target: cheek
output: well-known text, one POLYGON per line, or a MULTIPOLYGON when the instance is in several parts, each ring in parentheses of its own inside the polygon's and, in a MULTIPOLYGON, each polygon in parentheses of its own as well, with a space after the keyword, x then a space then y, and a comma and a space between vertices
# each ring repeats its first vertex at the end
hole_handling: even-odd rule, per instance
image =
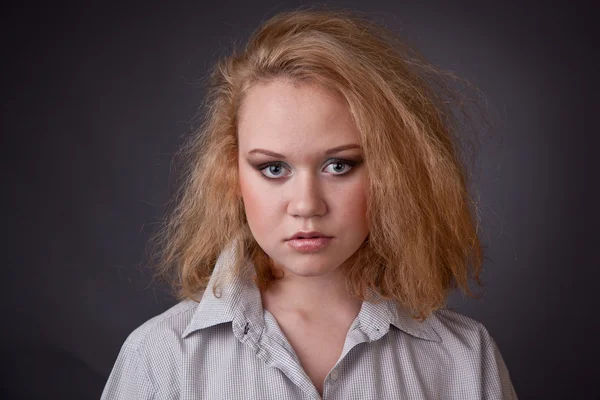
POLYGON ((268 190, 265 190, 264 184, 261 178, 252 173, 254 171, 248 171, 240 170, 240 190, 247 219, 251 229, 253 232, 261 230, 261 226, 267 226, 276 205, 273 202, 275 196, 270 195, 268 190))
POLYGON ((362 226, 367 224, 366 220, 367 202, 367 197, 364 182, 362 179, 348 186, 341 197, 344 203, 340 204, 343 211, 343 217, 349 224, 362 226))

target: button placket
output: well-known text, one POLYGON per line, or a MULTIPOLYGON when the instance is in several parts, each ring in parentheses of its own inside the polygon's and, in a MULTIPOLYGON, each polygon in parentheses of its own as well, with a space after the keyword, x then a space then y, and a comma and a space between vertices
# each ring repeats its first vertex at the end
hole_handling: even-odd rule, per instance
POLYGON ((335 369, 333 369, 330 374, 330 379, 333 381, 337 381, 337 380, 339 377, 339 372, 337 368, 335 369))

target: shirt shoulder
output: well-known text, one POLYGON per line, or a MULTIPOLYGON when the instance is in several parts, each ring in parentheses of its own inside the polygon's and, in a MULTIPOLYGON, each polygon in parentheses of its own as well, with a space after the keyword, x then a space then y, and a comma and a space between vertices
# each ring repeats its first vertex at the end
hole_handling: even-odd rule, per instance
POLYGON ((175 336, 180 337, 190 322, 197 308, 199 303, 190 299, 185 299, 176 304, 160 314, 148 320, 131 332, 126 341, 130 348, 134 348, 139 351, 143 351, 146 346, 151 345, 154 340, 163 340, 169 336, 175 336))
POLYGON ((164 377, 170 375, 165 373, 172 365, 164 365, 165 355, 173 352, 183 332, 190 321, 198 305, 194 300, 186 299, 176 304, 162 313, 146 321, 129 334, 122 346, 104 389, 101 400, 129 400, 133 399, 144 400, 154 399, 165 395, 160 390, 163 386, 161 381, 164 377))
POLYGON ((440 337, 445 344, 455 343, 459 343, 472 349, 480 349, 488 345, 492 339, 486 327, 480 322, 472 318, 450 309, 443 308, 433 312, 428 319, 429 323, 440 337))
POLYGON ((486 328, 481 322, 450 309, 439 309, 431 314, 429 321, 431 325, 441 338, 444 349, 444 354, 449 355, 453 367, 450 374, 455 373, 457 381, 461 381, 464 387, 464 376, 471 376, 470 380, 473 384, 473 390, 478 391, 478 398, 513 400, 517 398, 506 364, 494 340, 486 328))

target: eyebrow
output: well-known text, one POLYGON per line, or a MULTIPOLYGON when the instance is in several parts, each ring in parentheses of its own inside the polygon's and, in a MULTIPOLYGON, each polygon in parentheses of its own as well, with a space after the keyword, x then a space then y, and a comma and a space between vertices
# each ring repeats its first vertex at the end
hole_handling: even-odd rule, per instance
MULTIPOLYGON (((328 155, 351 149, 356 149, 356 148, 360 149, 360 145, 356 144, 345 144, 347 145, 338 146, 330 149, 325 152, 326 155, 328 155)), ((267 150, 258 148, 252 150, 247 153, 250 154, 255 154, 259 153, 263 154, 277 158, 285 159, 284 155, 274 152, 267 150)))

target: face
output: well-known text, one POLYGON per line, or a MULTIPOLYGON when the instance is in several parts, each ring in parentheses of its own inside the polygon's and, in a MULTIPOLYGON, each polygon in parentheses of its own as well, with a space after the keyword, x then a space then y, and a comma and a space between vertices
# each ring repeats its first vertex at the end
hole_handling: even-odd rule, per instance
POLYGON ((347 106, 343 100, 313 85, 302 83, 295 85, 286 80, 277 79, 272 81, 255 85, 248 92, 238 118, 238 161, 240 190, 250 230, 258 244, 274 262, 276 267, 299 276, 318 276, 333 273, 359 248, 368 235, 368 222, 366 216, 365 174, 358 134, 347 106), (319 232, 323 239, 288 240, 298 232, 319 232))

